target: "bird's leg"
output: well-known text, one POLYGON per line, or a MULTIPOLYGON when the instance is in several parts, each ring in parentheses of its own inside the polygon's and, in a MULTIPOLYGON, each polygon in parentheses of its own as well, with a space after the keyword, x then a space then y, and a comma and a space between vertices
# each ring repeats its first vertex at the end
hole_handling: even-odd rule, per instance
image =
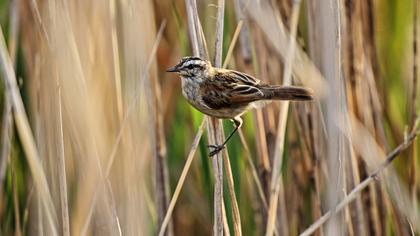
POLYGON ((222 145, 208 145, 208 147, 214 149, 209 154, 210 157, 213 156, 221 151, 225 147, 227 143, 230 139, 237 131, 242 125, 243 124, 243 120, 238 116, 239 117, 235 117, 231 120, 234 122, 235 126, 234 130, 233 130, 223 143, 222 145))

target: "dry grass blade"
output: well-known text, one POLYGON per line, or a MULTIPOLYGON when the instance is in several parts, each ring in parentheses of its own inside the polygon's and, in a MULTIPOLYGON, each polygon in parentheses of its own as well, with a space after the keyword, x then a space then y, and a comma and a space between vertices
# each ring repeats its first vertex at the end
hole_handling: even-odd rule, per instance
POLYGON ((206 122, 206 118, 204 118, 201 123, 199 127, 193 142, 190 149, 188 156, 180 177, 169 205, 158 235, 163 236, 170 219, 176 203, 184 183, 192 162, 194 158, 196 150, 203 133, 204 126, 206 122))
MULTIPOLYGON (((141 87, 144 85, 141 83, 135 94, 135 98, 131 99, 127 108, 125 114, 118 132, 117 137, 113 146, 110 156, 108 160, 105 176, 108 176, 115 158, 121 140, 125 125, 127 124, 128 120, 128 118, 135 107, 140 96, 141 87)), ((157 52, 158 46, 162 38, 164 30, 166 25, 166 21, 164 21, 161 25, 157 34, 156 39, 152 48, 150 57, 145 67, 145 74, 142 75, 142 81, 145 81, 147 78, 148 72, 154 60, 155 56, 157 52)))
POLYGON ((65 236, 70 236, 70 227, 68 207, 67 188, 65 157, 64 142, 63 127, 62 106, 61 93, 61 89, 59 83, 59 78, 56 78, 57 82, 57 86, 58 92, 57 91, 58 115, 58 120, 56 121, 59 127, 58 130, 59 138, 57 143, 58 153, 58 169, 60 193, 61 213, 62 226, 63 232, 61 233, 65 236))
MULTIPOLYGON (((266 235, 273 235, 277 214, 277 209, 282 182, 280 169, 282 165, 282 160, 284 152, 284 148, 286 128, 287 118, 288 114, 289 102, 285 101, 282 105, 280 111, 278 125, 274 158, 273 163, 273 169, 271 178, 270 195, 269 209, 266 232, 266 235)), ((292 68, 294 63, 294 59, 296 44, 296 37, 300 6, 301 1, 293 1, 293 5, 291 19, 291 27, 290 25, 291 32, 288 44, 288 50, 285 62, 283 78, 283 86, 291 85, 292 81, 292 68)), ((284 221, 288 218, 283 214, 286 214, 284 200, 284 196, 282 196, 283 201, 280 202, 283 215, 281 217, 283 234, 288 235, 287 225, 284 221)))
POLYGON ((257 187, 258 193, 258 194, 260 197, 264 207, 267 211, 268 207, 267 200, 264 194, 264 193, 260 180, 258 176, 257 170, 252 160, 250 154, 249 156, 250 151, 247 143, 246 142, 244 135, 241 129, 240 128, 239 133, 241 142, 243 147, 244 147, 248 163, 251 168, 252 175, 257 187))
POLYGON ((242 19, 238 24, 235 30, 233 37, 229 46, 228 52, 227 53, 222 67, 225 68, 226 68, 229 62, 236 44, 239 34, 241 31, 243 23, 242 19))
POLYGON ((419 134, 420 130, 416 130, 410 134, 408 138, 391 152, 387 156, 385 160, 370 174, 368 178, 367 178, 359 184, 343 199, 341 201, 334 209, 330 210, 303 232, 299 236, 306 236, 310 235, 323 224, 335 214, 339 212, 358 196, 357 195, 371 183, 377 179, 379 174, 387 167, 388 167, 393 160, 403 151, 408 148, 419 134))
POLYGON ((56 221, 56 213, 55 213, 50 192, 43 168, 42 167, 33 136, 19 91, 12 63, 8 55, 2 29, 0 27, 0 68, 7 92, 10 94, 11 102, 14 113, 14 118, 17 128, 18 134, 21 140, 31 172, 40 195, 41 200, 46 212, 48 220, 48 224, 52 232, 57 236, 56 221))
POLYGON ((113 55, 114 74, 115 82, 115 88, 117 104, 118 117, 120 122, 122 121, 123 117, 123 103, 121 83, 121 76, 120 61, 117 32, 116 26, 117 22, 116 15, 116 0, 110 0, 109 3, 111 22, 111 36, 113 55))
MULTIPOLYGON (((165 217, 168 208, 169 200, 169 185, 167 161, 166 160, 167 154, 164 130, 163 115, 161 111, 161 91, 159 82, 156 75, 156 70, 151 70, 149 75, 145 81, 145 93, 147 98, 147 102, 149 114, 149 122, 152 126, 152 153, 154 158, 155 178, 155 195, 157 210, 158 222, 157 229, 159 229, 165 217)), ((173 235, 173 230, 170 223, 165 235, 173 235)), ((164 21, 163 26, 166 25, 166 21, 164 21)))
MULTIPOLYGON (((109 175, 117 153, 126 125, 128 125, 128 119, 136 106, 140 96, 140 92, 143 85, 142 82, 137 89, 134 98, 130 100, 129 104, 125 112, 123 120, 122 120, 118 131, 117 136, 107 162, 104 178, 107 178, 109 175)), ((145 68, 145 74, 143 74, 142 81, 145 81, 147 78, 147 73, 149 70, 157 52, 158 46, 162 37, 166 23, 164 21, 161 25, 157 34, 155 42, 152 48, 150 57, 145 68)), ((94 195, 92 203, 89 210, 88 217, 84 224, 83 229, 87 229, 88 225, 89 225, 96 202, 98 191, 96 191, 94 195)), ((98 181, 104 181, 103 179, 98 181)), ((87 230, 83 230, 84 232, 87 230)))

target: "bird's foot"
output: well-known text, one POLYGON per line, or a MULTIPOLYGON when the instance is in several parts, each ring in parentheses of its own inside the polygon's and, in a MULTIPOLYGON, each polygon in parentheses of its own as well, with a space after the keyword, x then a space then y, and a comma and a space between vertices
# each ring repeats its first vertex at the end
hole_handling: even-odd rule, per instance
POLYGON ((209 157, 211 157, 215 155, 225 148, 225 146, 223 145, 208 145, 208 147, 211 151, 210 150, 209 157), (211 150, 212 148, 214 150, 211 150))

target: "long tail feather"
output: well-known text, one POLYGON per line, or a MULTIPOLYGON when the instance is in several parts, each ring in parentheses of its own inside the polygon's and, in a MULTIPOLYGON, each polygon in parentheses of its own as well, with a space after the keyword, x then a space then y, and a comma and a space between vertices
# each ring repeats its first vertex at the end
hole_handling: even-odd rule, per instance
POLYGON ((265 99, 272 100, 282 100, 301 101, 312 100, 313 98, 313 93, 311 89, 306 88, 302 87, 288 86, 272 86, 268 85, 260 88, 264 94, 265 99))

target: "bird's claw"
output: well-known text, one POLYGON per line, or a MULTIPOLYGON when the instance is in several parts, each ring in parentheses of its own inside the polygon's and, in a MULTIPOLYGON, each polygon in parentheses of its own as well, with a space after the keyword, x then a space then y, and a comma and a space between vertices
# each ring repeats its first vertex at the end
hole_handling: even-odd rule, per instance
POLYGON ((211 151, 210 150, 209 157, 211 157, 215 155, 225 148, 225 146, 223 145, 208 145, 209 150, 210 149, 214 149, 211 151))

